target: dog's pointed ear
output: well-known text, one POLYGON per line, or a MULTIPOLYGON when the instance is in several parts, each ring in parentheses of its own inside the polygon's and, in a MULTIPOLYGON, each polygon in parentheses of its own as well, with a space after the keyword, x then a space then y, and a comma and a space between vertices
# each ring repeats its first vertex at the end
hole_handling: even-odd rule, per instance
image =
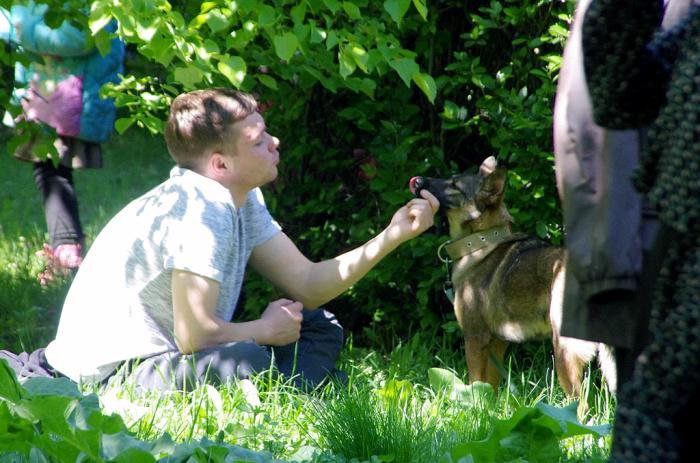
POLYGON ((486 205, 495 205, 501 201, 505 189, 507 178, 507 169, 500 167, 496 167, 491 173, 484 177, 483 182, 479 190, 478 195, 479 199, 486 205))
POLYGON ((497 166, 497 161, 494 156, 490 156, 483 161, 479 169, 479 175, 482 177, 486 177, 492 174, 496 170, 497 166))

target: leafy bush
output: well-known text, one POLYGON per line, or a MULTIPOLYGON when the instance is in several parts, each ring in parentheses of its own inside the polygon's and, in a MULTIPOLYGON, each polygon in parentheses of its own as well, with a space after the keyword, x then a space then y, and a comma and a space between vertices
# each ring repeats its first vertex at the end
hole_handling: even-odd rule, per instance
MULTIPOLYGON (((520 229, 559 243, 561 237, 559 208, 554 183, 551 135, 551 120, 556 75, 573 3, 553 0, 480 0, 469 2, 453 0, 347 0, 256 0, 191 2, 158 0, 95 0, 87 22, 100 47, 105 41, 103 26, 113 18, 119 21, 118 34, 130 44, 129 73, 120 84, 105 89, 125 111, 116 126, 121 133, 134 123, 158 134, 170 100, 182 90, 219 85, 232 86, 258 94, 271 132, 282 140, 281 178, 267 190, 268 205, 285 230, 311 259, 329 258, 368 239, 386 225, 394 211, 410 198, 406 182, 414 175, 442 176, 474 167, 492 153, 510 169, 508 203, 520 229)), ((409 331, 433 327, 451 318, 451 308, 441 291, 446 269, 438 263, 435 251, 443 236, 429 233, 399 249, 345 295, 328 305, 359 339, 381 341, 389 333, 405 336, 409 331)), ((247 286, 246 308, 255 315, 274 295, 274 290, 252 275, 247 286)), ((71 4, 47 0, 55 10, 65 13, 71 4)))

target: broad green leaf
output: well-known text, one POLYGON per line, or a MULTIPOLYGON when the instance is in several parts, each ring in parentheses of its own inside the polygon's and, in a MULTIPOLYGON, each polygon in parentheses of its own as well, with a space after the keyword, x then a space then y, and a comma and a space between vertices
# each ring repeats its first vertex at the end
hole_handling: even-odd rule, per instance
POLYGON ((0 359, 0 398, 4 398, 13 403, 19 402, 23 394, 22 388, 17 379, 16 374, 13 369, 10 368, 9 365, 5 359, 0 359))
POLYGON ((109 461, 114 461, 152 462, 156 460, 149 452, 154 445, 139 440, 124 432, 109 434, 103 434, 101 438, 102 457, 109 461))
POLYGON ((448 370, 437 368, 432 368, 428 370, 429 382, 433 390, 438 391, 444 391, 449 394, 450 398, 456 400, 465 405, 479 407, 495 402, 495 392, 492 386, 486 383, 480 382, 475 382, 469 385, 465 385, 456 375, 448 370))
POLYGON ((198 14, 190 23, 190 27, 197 29, 206 24, 208 18, 208 14, 198 14))
POLYGON ((190 88, 194 87, 197 83, 201 82, 203 78, 203 73, 198 69, 191 66, 186 67, 178 67, 174 70, 174 74, 175 80, 183 84, 185 87, 190 88))
POLYGON ((383 5, 385 10, 386 10, 394 21, 395 22, 400 25, 404 16, 408 10, 411 0, 386 0, 383 5))
POLYGON ((386 61, 389 62, 395 59, 399 55, 399 51, 394 47, 390 47, 386 42, 381 42, 377 44, 377 48, 386 61))
POLYGON ((293 31, 294 34, 297 38, 299 50, 303 53, 308 52, 308 48, 309 47, 305 48, 309 41, 309 37, 311 30, 310 26, 303 24, 298 24, 294 26, 293 31))
POLYGON ((339 65, 339 72, 342 77, 345 78, 352 74, 355 70, 357 66, 356 62, 351 52, 347 51, 347 47, 341 47, 338 53, 339 65))
POLYGON ((416 9, 424 20, 427 20, 428 10, 426 4, 426 0, 413 0, 413 3, 416 9))
POLYGON ((547 225, 543 222, 541 221, 537 221, 536 226, 536 231, 537 235, 541 238, 546 238, 546 237, 548 233, 548 229, 547 225))
POLYGON ((164 124, 163 120, 161 118, 155 117, 149 114, 144 114, 141 118, 137 123, 140 127, 144 127, 148 129, 152 134, 159 134, 163 132, 164 124))
MULTIPOLYGON (((0 400, 0 455, 4 455, 9 452, 20 452, 25 454, 31 449, 31 442, 35 431, 32 422, 28 420, 20 418, 15 414, 11 413, 9 403, 0 400)), ((23 460, 14 460, 18 462, 23 460)), ((3 457, 0 457, 1 462, 3 457)))
POLYGON ((449 462, 468 463, 493 463, 500 460, 495 459, 499 449, 499 443, 488 438, 483 440, 464 443, 453 446, 449 453, 450 458, 449 462))
POLYGON ((542 412, 543 416, 535 419, 536 423, 548 428, 559 438, 568 438, 573 436, 591 434, 597 437, 603 437, 609 435, 611 431, 611 425, 585 425, 580 422, 577 415, 578 402, 573 402, 567 406, 563 407, 556 407, 539 401, 535 406, 538 410, 542 412))
POLYGON ((277 35, 273 37, 273 41, 276 53, 279 58, 285 61, 289 61, 293 56, 299 45, 296 35, 291 32, 288 32, 280 36, 277 35))
POLYGON ((566 38, 567 37, 569 32, 568 29, 559 24, 552 24, 548 30, 548 33, 553 36, 556 37, 566 38))
POLYGON ((368 73, 368 69, 367 65, 369 58, 367 51, 360 45, 355 43, 350 43, 346 48, 350 53, 355 61, 357 65, 363 72, 368 73))
POLYGON ((120 118, 116 119, 115 124, 115 128, 117 132, 117 133, 121 134, 125 132, 134 122, 134 119, 130 117, 126 118, 120 118))
POLYGON ((108 33, 103 29, 97 32, 93 38, 96 46, 99 52, 104 56, 110 53, 112 43, 112 39, 109 33, 108 33))
POLYGON ((312 26, 310 32, 310 37, 309 41, 311 44, 315 44, 320 43, 327 38, 327 34, 324 30, 314 26, 312 26))
POLYGON ((161 64, 165 66, 169 66, 175 54, 171 41, 164 37, 156 36, 152 41, 144 46, 144 54, 150 55, 154 59, 161 64))
POLYGON ((277 81, 272 77, 268 75, 262 74, 256 74, 255 76, 260 83, 269 88, 273 90, 277 90, 278 88, 277 81))
POLYGON ((411 79, 416 75, 420 73, 419 67, 413 59, 401 58, 389 61, 389 65, 398 73, 403 81, 407 87, 410 87, 411 79))
POLYGON ((202 15, 206 17, 206 25, 210 28, 212 32, 217 33, 221 31, 226 30, 230 28, 230 21, 222 11, 218 8, 213 9, 204 15, 202 15))
POLYGON ((380 51, 376 49, 371 49, 368 53, 367 66, 370 71, 374 70, 377 66, 382 65, 385 61, 380 51))
POLYGON ((151 463, 157 461, 155 457, 150 453, 146 451, 140 449, 134 448, 128 448, 112 460, 109 460, 114 463, 151 463))
POLYGON ((200 13, 206 13, 217 6, 217 2, 203 2, 200 6, 200 13))
POLYGON ((128 14, 119 8, 117 8, 110 10, 119 24, 119 27, 124 36, 131 38, 135 37, 134 24, 134 20, 130 14, 128 14))
POLYGON ((328 33, 326 41, 326 49, 329 50, 336 46, 339 42, 339 40, 337 34, 334 30, 330 30, 328 33))
POLYGON ((485 405, 494 403, 495 399, 495 392, 493 388, 490 384, 478 381, 466 386, 460 390, 456 391, 460 403, 477 407, 482 407, 485 405))
POLYGON ((449 100, 444 100, 444 109, 442 115, 446 120, 450 121, 454 121, 458 120, 461 121, 465 120, 468 114, 466 108, 458 105, 454 102, 449 100))
POLYGON ((90 30, 93 35, 104 28, 112 19, 111 12, 105 8, 98 9, 93 9, 90 16, 88 20, 88 26, 90 30))
POLYGON ((346 87, 356 92, 361 92, 365 94, 370 98, 374 98, 374 91, 376 87, 376 83, 370 78, 364 78, 350 77, 344 80, 344 82, 346 87))
POLYGON ((336 94, 338 86, 336 80, 332 78, 327 78, 321 74, 321 72, 310 66, 307 65, 303 66, 304 70, 318 81, 327 89, 336 94))
POLYGON ((434 79, 428 74, 424 73, 420 73, 413 76, 412 79, 416 84, 423 92, 427 97, 432 104, 436 98, 437 90, 436 85, 434 79))
POLYGON ((342 6, 349 18, 353 20, 358 20, 363 19, 359 8, 355 4, 351 2, 345 1, 342 6))
POLYGON ((157 32, 160 24, 160 18, 155 15, 153 16, 143 16, 139 17, 136 23, 136 31, 137 35, 141 40, 145 42, 149 42, 154 36, 157 32))
POLYGON ((218 62, 217 69, 237 88, 239 89, 246 75, 247 69, 245 61, 241 58, 237 56, 225 56, 218 62))
POLYGON ((300 3, 302 4, 294 6, 291 10, 290 15, 295 25, 296 24, 303 24, 306 13, 306 5, 305 1, 300 3))
POLYGON ((428 373, 429 382, 433 390, 436 392, 446 389, 450 391, 457 387, 462 387, 466 385, 452 372, 448 370, 440 368, 429 368, 428 373))
POLYGON ((323 2, 326 6, 334 14, 339 10, 341 6, 338 0, 323 0, 323 2))
POLYGON ((274 8, 268 5, 264 5, 260 7, 258 14, 258 24, 264 28, 272 26, 275 23, 277 16, 274 8))
MULTIPOLYGON (((236 3, 239 5, 241 10, 245 12, 249 12, 257 10, 259 7, 259 0, 240 0, 236 3)), ((229 2, 229 4, 233 4, 233 2, 229 2)))
POLYGON ((30 395, 35 396, 50 395, 74 398, 81 398, 82 394, 74 382, 66 378, 33 377, 27 380, 23 386, 30 395))
POLYGON ((212 55, 217 55, 220 53, 220 49, 217 43, 210 39, 206 39, 202 46, 198 46, 195 48, 195 52, 199 58, 205 61, 209 61, 212 57, 212 55))

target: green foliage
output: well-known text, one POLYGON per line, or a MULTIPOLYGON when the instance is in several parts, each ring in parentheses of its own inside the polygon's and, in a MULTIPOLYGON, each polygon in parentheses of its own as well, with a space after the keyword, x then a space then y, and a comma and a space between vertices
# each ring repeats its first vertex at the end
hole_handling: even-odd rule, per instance
MULTIPOLYGON (((125 109, 115 126, 120 133, 134 124, 159 134, 170 100, 181 91, 210 86, 232 86, 258 95, 270 131, 281 139, 280 179, 265 193, 271 211, 306 255, 315 260, 331 257, 372 237, 388 223, 393 212, 411 198, 406 183, 414 175, 442 176, 473 168, 491 154, 510 169, 507 199, 518 228, 557 243, 562 239, 552 160, 551 122, 556 76, 574 2, 547 0, 479 0, 471 2, 411 0, 259 0, 188 2, 180 0, 95 0, 86 23, 93 34, 102 34, 110 19, 119 21, 118 34, 134 51, 127 64, 128 73, 121 83, 102 89, 125 109)), ((429 233, 403 246, 343 296, 328 305, 362 341, 381 342, 387 335, 438 326, 455 319, 441 289, 446 270, 437 263, 436 250, 444 235, 429 233)), ((246 307, 254 316, 277 294, 267 284, 252 275, 247 287, 246 307)))
POLYGON ((370 460, 372 456, 377 456, 379 461, 389 461, 423 463, 434 462, 441 444, 438 440, 438 422, 435 416, 421 407, 421 403, 414 400, 413 385, 406 381, 397 381, 391 380, 382 389, 374 390, 363 388, 353 389, 339 396, 336 400, 320 404, 315 409, 315 418, 323 447, 336 454, 343 455, 347 458, 357 458, 361 460, 370 460))
POLYGON ((140 441, 129 432, 120 415, 103 415, 96 394, 82 395, 76 384, 67 379, 31 378, 21 385, 5 360, 0 360, 0 461, 57 461, 132 462, 145 463, 165 461, 218 462, 231 461, 258 463, 274 461, 270 454, 251 451, 234 445, 219 443, 205 439, 195 442, 177 444, 166 434, 156 440, 140 441))
POLYGON ((559 441, 573 436, 592 435, 598 438, 610 434, 610 425, 589 426, 580 424, 576 417, 576 403, 562 409, 540 402, 534 407, 520 407, 509 419, 497 420, 490 435, 485 439, 457 445, 440 462, 447 463, 467 461, 489 463, 518 461, 534 463, 547 463, 560 460, 562 456, 559 441))
POLYGON ((495 392, 492 386, 486 383, 478 382, 469 385, 465 385, 454 373, 448 370, 440 368, 429 368, 428 373, 431 387, 436 390, 446 392, 448 397, 452 400, 469 407, 485 407, 492 406, 495 402, 495 392))
MULTIPOLYGON (((310 394, 300 393, 285 380, 264 373, 246 382, 231 382, 216 388, 205 384, 188 393, 137 390, 131 382, 114 381, 103 387, 84 386, 81 390, 65 379, 36 378, 18 385, 13 373, 0 363, 0 462, 66 461, 45 450, 46 436, 51 436, 51 451, 73 452, 78 447, 85 456, 68 461, 223 461, 269 461, 309 463, 366 463, 410 461, 470 460, 465 448, 475 456, 485 454, 485 461, 524 461, 541 450, 559 448, 562 457, 545 460, 562 462, 605 461, 610 444, 607 426, 584 426, 577 422, 573 405, 568 407, 558 386, 520 377, 521 371, 513 371, 507 383, 519 383, 515 390, 526 391, 530 396, 515 395, 505 387, 495 396, 489 385, 465 386, 459 378, 465 374, 439 368, 424 368, 446 360, 463 371, 462 356, 437 343, 436 337, 422 332, 406 344, 395 345, 391 352, 347 346, 339 366, 350 374, 351 386, 340 388, 332 384, 310 394), (369 454, 365 457, 349 457, 362 441, 369 454), (401 363, 407 358, 415 359, 415 365, 401 363), (539 397, 548 397, 546 406, 539 397)), ((552 370, 551 357, 542 351, 534 360, 539 367, 524 366, 528 370, 552 370)), ((613 415, 593 407, 592 423, 609 422, 613 415)), ((611 397, 599 397, 613 404, 611 397)))
MULTIPOLYGON (((512 416, 504 420, 496 419, 487 437, 456 445, 441 459, 442 463, 470 461, 484 463, 519 461, 547 463, 560 460, 562 456, 560 441, 576 436, 590 435, 598 439, 610 434, 610 425, 582 425, 577 418, 577 402, 564 407, 556 407, 540 401, 532 407, 523 406, 516 409, 512 416)), ((445 369, 433 368, 429 370, 430 384, 434 389, 446 391, 451 399, 465 406, 488 408, 493 406, 495 399, 492 387, 484 383, 476 383, 468 386, 463 383, 451 372, 445 369)))

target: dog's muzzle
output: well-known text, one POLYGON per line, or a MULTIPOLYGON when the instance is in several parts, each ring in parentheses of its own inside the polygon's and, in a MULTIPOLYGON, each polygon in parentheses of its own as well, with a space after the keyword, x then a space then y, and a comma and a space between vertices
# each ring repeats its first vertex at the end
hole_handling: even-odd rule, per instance
POLYGON ((412 177, 409 181, 409 188, 411 192, 416 198, 420 198, 420 192, 424 187, 425 182, 423 177, 418 176, 412 177))

